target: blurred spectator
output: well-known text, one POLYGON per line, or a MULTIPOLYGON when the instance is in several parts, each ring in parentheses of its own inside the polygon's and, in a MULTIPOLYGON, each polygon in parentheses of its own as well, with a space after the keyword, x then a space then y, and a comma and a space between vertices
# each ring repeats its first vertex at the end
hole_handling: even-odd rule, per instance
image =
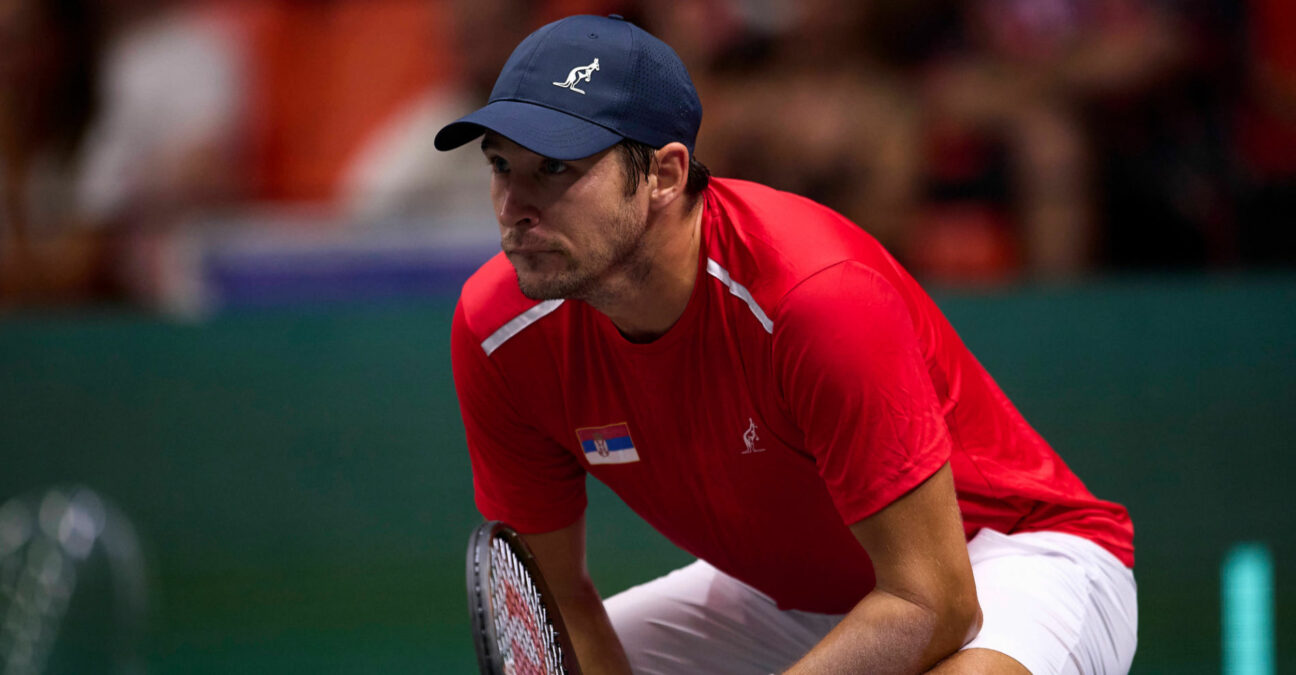
POLYGON ((94 17, 91 3, 72 0, 1 0, 0 5, 0 304, 82 298, 102 283, 102 238, 76 209, 75 187, 85 133, 95 111, 95 68, 101 23, 94 17))
POLYGON ((190 4, 139 0, 4 0, 0 5, 0 28, 3 38, 0 97, 5 207, 0 219, 0 297, 7 303, 71 302, 119 295, 131 283, 128 261, 147 249, 151 229, 177 218, 186 209, 203 207, 231 196, 240 84, 215 16, 190 4))
POLYGON ((80 187, 81 206, 102 221, 155 221, 179 210, 212 207, 244 195, 235 177, 242 154, 246 75, 237 28, 220 3, 154 0, 98 0, 111 30, 100 65, 102 110, 88 134, 86 164, 80 187))
POLYGON ((195 215, 226 207, 247 195, 249 188, 242 166, 245 160, 247 65, 244 58, 245 45, 229 3, 197 0, 99 0, 110 34, 100 67, 102 108, 88 136, 78 194, 80 208, 111 235, 110 274, 123 296, 148 304, 157 304, 159 287, 185 270, 175 270, 178 228, 195 215))
POLYGON ((365 143, 343 175, 340 197, 345 212, 357 219, 370 220, 417 216, 436 218, 439 227, 493 233, 494 218, 490 208, 485 165, 476 146, 467 146, 451 153, 436 152, 432 144, 436 132, 444 124, 481 106, 489 95, 500 68, 518 42, 537 26, 538 16, 534 3, 523 0, 450 0, 439 18, 450 42, 443 57, 452 66, 440 81, 420 88, 412 99, 395 109, 365 143), (463 167, 481 164, 481 173, 465 172, 463 167))
MULTIPOLYGON (((136 39, 122 59, 136 66, 134 72, 190 72, 194 78, 192 103, 160 104, 157 110, 130 111, 140 127, 175 117, 190 120, 190 127, 220 131, 201 135, 226 138, 221 146, 235 151, 243 195, 250 204, 303 206, 324 221, 340 216, 383 217, 443 204, 442 198, 460 198, 456 191, 444 190, 433 196, 424 192, 441 177, 425 175, 431 160, 430 115, 441 124, 453 97, 485 97, 501 64, 518 40, 545 18, 569 11, 596 11, 614 4, 598 0, 551 0, 547 2, 439 0, 266 0, 236 3, 207 0, 192 2, 186 20, 201 12, 206 23, 150 20, 147 39, 136 39), (230 143, 229 130, 241 141, 230 143)), ((117 8, 165 5, 157 0, 99 0, 117 8)), ((136 146, 147 141, 138 137, 126 145, 136 146)))
POLYGON ((1245 87, 1236 112, 1235 127, 1243 173, 1240 177, 1239 248, 1244 261, 1261 263, 1296 263, 1296 228, 1292 227, 1296 206, 1296 4, 1288 0, 1249 0, 1246 4, 1250 13, 1245 26, 1245 68, 1241 79, 1245 87))
POLYGON ((363 148, 397 113, 448 72, 445 26, 437 17, 444 3, 421 0, 271 0, 238 5, 248 45, 249 71, 250 158, 254 200, 331 206, 336 204, 344 177, 363 148))
POLYGON ((936 52, 927 67, 923 84, 930 125, 932 196, 945 205, 929 208, 908 248, 919 260, 918 268, 933 274, 990 277, 1011 273, 1018 260, 1034 276, 1071 277, 1094 266, 1100 242, 1094 147, 1087 131, 1086 108, 1095 102, 1139 94, 1181 63, 1182 38, 1170 18, 1146 0, 970 0, 961 6, 962 33, 950 47, 936 52), (922 255, 948 249, 941 242, 952 234, 973 257, 962 257, 954 250, 944 258, 922 255))
MULTIPOLYGON (((1175 47, 1172 65, 1141 79, 1131 78, 1136 87, 1105 87, 1085 100, 1090 144, 1098 157, 1099 218, 1103 226, 1099 261, 1110 269, 1199 267, 1232 263, 1236 258, 1236 218, 1232 182, 1234 168, 1228 143, 1227 111, 1236 90, 1237 70, 1229 40, 1243 8, 1231 0, 1177 0, 1160 14, 1143 12, 1123 20, 1134 27, 1151 15, 1174 34, 1175 47)), ((1126 40, 1124 51, 1143 51, 1138 31, 1117 32, 1109 41, 1126 40)), ((1099 63, 1114 61, 1115 57, 1099 54, 1099 63)), ((1112 54, 1120 57, 1122 44, 1116 41, 1112 54)))
POLYGON ((827 203, 865 227, 920 273, 949 280, 1000 279, 1025 269, 1037 276, 1075 276, 1096 263, 1099 240, 1093 145, 1087 134, 1086 106, 1096 100, 1142 90, 1180 62, 1179 34, 1166 16, 1143 0, 817 0, 799 3, 763 3, 734 0, 701 0, 689 3, 641 3, 645 24, 677 47, 697 82, 706 108, 707 142, 699 146, 698 155, 718 174, 753 179, 827 203))
POLYGON ((622 3, 608 0, 553 0, 539 3, 532 0, 447 0, 439 5, 425 28, 435 28, 434 40, 446 47, 436 56, 445 62, 439 77, 419 90, 416 95, 391 111, 366 139, 342 174, 339 195, 344 213, 354 219, 367 221, 419 217, 433 220, 441 230, 459 230, 469 237, 494 232, 495 219, 490 209, 485 167, 479 148, 470 145, 448 153, 436 152, 432 145, 435 134, 444 124, 481 106, 489 96, 500 69, 518 43, 542 23, 574 13, 607 13, 617 11, 622 3), (464 172, 463 166, 482 165, 482 173, 464 172))
POLYGON ((743 3, 739 2, 643 3, 644 25, 673 44, 690 70, 705 104, 703 141, 697 155, 718 175, 750 179, 807 196, 838 209, 886 243, 894 243, 908 219, 916 196, 918 120, 915 99, 893 69, 879 59, 863 37, 870 28, 875 3, 846 0, 818 0, 800 3, 743 3))

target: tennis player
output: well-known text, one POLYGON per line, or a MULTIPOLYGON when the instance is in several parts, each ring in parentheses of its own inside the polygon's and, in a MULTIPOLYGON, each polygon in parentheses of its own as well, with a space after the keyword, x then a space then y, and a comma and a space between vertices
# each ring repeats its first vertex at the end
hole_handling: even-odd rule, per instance
POLYGON ((480 138, 504 249, 465 284, 452 326, 453 364, 480 512, 522 531, 559 600, 585 673, 1126 673, 1137 645, 1131 521, 1124 507, 1095 498, 1011 404, 916 282, 863 230, 822 205, 756 184, 710 177, 692 155, 702 113, 698 96, 678 56, 666 45, 620 17, 575 16, 547 25, 525 39, 505 64, 486 106, 442 128, 435 144, 444 151, 480 138), (603 602, 586 572, 584 519, 586 474, 603 481, 645 520, 698 561, 603 602))

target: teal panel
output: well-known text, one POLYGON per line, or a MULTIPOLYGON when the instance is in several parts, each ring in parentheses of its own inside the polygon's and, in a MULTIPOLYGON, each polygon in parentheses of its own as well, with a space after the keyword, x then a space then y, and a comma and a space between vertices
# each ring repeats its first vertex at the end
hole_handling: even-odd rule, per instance
MULTIPOLYGON (((233 314, 190 326, 132 314, 12 316, 0 320, 0 499, 55 482, 82 481, 96 488, 132 515, 146 543, 153 589, 147 660, 154 673, 257 673, 466 672, 472 664, 463 587, 463 546, 477 516, 448 363, 448 305, 233 314)), ((1292 590, 1296 509, 1290 508, 1286 484, 1296 471, 1291 441, 1296 433, 1296 277, 1130 279, 1075 286, 936 293, 937 300, 970 346, 1026 415, 1099 495, 1128 504, 1136 522, 1142 639, 1135 673, 1216 673, 1221 662, 1219 569, 1235 541, 1263 541, 1274 555, 1277 672, 1296 672, 1292 590)), ((591 487, 591 569, 607 594, 664 572, 688 560, 596 485, 591 487)), ((88 642, 67 635, 62 654, 88 642)))

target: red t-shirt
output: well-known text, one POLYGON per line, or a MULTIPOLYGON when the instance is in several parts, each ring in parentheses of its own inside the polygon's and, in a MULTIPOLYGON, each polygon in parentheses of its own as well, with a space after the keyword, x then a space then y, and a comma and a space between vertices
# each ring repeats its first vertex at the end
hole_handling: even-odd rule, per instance
POLYGON ((520 293, 513 268, 501 254, 487 263, 465 284, 452 327, 453 366, 472 462, 478 509, 524 532, 550 531, 573 523, 586 507, 585 474, 604 482, 644 519, 685 550, 773 597, 781 607, 828 613, 846 613, 875 585, 870 561, 848 527, 898 499, 950 461, 968 538, 984 527, 1007 533, 1040 530, 1065 532, 1091 539, 1132 567, 1132 525, 1124 507, 1096 499, 1022 417, 965 347, 930 298, 875 240, 841 216, 809 200, 742 181, 714 179, 705 194, 699 274, 685 313, 665 335, 647 345, 627 342, 607 317, 579 300, 530 301, 520 293))

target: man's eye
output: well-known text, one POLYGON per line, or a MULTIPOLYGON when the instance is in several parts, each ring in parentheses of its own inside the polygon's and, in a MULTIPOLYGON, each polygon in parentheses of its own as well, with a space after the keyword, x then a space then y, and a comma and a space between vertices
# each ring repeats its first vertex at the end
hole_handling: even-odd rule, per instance
POLYGON ((564 161, 553 159, 545 159, 542 165, 542 172, 549 174, 559 174, 565 172, 568 167, 564 161))
POLYGON ((507 161, 500 157, 493 157, 488 159, 488 162, 493 173, 507 173, 509 167, 507 161))

